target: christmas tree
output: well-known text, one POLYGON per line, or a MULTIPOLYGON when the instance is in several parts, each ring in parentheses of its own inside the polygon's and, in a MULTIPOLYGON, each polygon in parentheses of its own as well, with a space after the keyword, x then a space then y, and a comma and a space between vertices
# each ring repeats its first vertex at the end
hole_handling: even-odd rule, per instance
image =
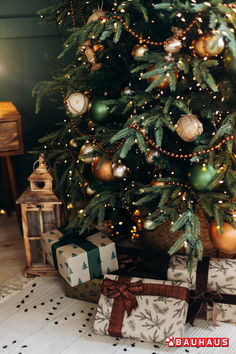
POLYGON ((204 251, 199 237, 201 227, 197 210, 203 210, 216 234, 222 232, 226 224, 234 235, 228 252, 236 253, 235 228, 235 209, 236 181, 235 176, 236 160, 234 99, 236 70, 236 44, 234 30, 236 23, 236 6, 232 1, 166 0, 155 2, 147 0, 105 1, 98 8, 94 1, 62 0, 49 8, 38 11, 44 23, 56 23, 65 35, 64 47, 58 57, 57 70, 51 81, 37 83, 33 93, 37 96, 36 109, 38 113, 43 96, 54 96, 60 108, 65 110, 65 121, 59 122, 54 132, 42 138, 43 150, 53 166, 57 190, 73 218, 70 225, 83 231, 93 222, 100 227, 109 220, 113 228, 126 222, 137 221, 137 226, 133 226, 133 234, 140 229, 152 230, 169 219, 172 233, 181 229, 182 235, 172 246, 169 253, 174 253, 185 244, 187 248, 189 269, 195 250, 200 260, 204 251), (83 200, 83 209, 79 202, 83 200))

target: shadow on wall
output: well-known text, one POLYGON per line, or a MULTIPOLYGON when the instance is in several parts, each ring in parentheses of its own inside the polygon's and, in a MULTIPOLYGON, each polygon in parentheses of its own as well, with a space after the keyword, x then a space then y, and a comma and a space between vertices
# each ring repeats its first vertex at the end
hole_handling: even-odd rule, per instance
MULTIPOLYGON (((9 0, 6 2, 0 2, 0 101, 12 101, 17 108, 22 117, 23 135, 25 150, 25 154, 12 157, 13 164, 16 178, 18 192, 21 193, 25 188, 27 184, 27 178, 32 171, 32 166, 34 161, 32 155, 27 155, 27 151, 38 145, 38 138, 53 130, 55 122, 63 119, 64 113, 58 110, 56 104, 45 99, 42 109, 38 115, 34 114, 35 108, 35 99, 32 99, 32 88, 38 81, 50 79, 50 73, 55 69, 53 65, 46 61, 44 56, 46 52, 49 56, 56 57, 61 49, 61 39, 54 25, 39 25, 40 18, 35 14, 37 10, 51 5, 56 1, 52 0, 39 0, 35 1, 21 0, 9 0)), ((2 204, 2 193, 0 187, 0 207, 2 204)))

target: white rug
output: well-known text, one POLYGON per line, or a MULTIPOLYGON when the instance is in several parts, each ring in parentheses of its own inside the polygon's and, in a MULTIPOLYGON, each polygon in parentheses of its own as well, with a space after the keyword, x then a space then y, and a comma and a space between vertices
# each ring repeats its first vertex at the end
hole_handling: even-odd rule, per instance
POLYGON ((37 278, 24 285, 23 289, 5 297, 0 300, 0 353, 29 354, 103 354, 119 354, 123 353, 132 354, 150 354, 171 352, 178 353, 193 353, 197 354, 204 353, 234 353, 236 352, 236 327, 222 322, 219 327, 214 328, 209 321, 196 321, 197 327, 186 327, 186 337, 230 337, 230 343, 228 348, 178 348, 180 349, 169 348, 165 345, 160 347, 158 345, 151 343, 95 335, 92 330, 93 317, 96 309, 96 305, 82 301, 68 298, 64 296, 63 282, 58 278, 37 278))

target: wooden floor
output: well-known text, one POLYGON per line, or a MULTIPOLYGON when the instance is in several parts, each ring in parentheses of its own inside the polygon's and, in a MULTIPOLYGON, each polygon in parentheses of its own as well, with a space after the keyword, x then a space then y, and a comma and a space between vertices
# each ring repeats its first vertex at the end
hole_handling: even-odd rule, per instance
POLYGON ((19 228, 15 212, 14 214, 13 212, 11 217, 4 216, 0 216, 0 283, 5 280, 9 280, 11 278, 17 273, 23 274, 24 272, 26 262, 25 261, 25 256, 23 238, 19 228))

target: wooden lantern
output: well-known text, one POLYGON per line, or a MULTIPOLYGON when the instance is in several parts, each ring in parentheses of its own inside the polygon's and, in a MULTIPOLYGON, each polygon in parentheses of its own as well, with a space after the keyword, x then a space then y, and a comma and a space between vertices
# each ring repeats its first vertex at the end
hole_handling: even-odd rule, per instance
POLYGON ((35 275, 49 275, 57 273, 51 265, 47 264, 45 254, 43 243, 41 239, 41 234, 61 226, 62 215, 61 204, 62 204, 52 190, 52 184, 53 178, 46 162, 43 154, 40 154, 38 161, 35 162, 33 173, 29 176, 30 186, 18 199, 16 203, 21 205, 22 223, 27 265, 25 273, 30 276, 35 275), (35 166, 38 162, 38 166, 36 169, 35 166))

